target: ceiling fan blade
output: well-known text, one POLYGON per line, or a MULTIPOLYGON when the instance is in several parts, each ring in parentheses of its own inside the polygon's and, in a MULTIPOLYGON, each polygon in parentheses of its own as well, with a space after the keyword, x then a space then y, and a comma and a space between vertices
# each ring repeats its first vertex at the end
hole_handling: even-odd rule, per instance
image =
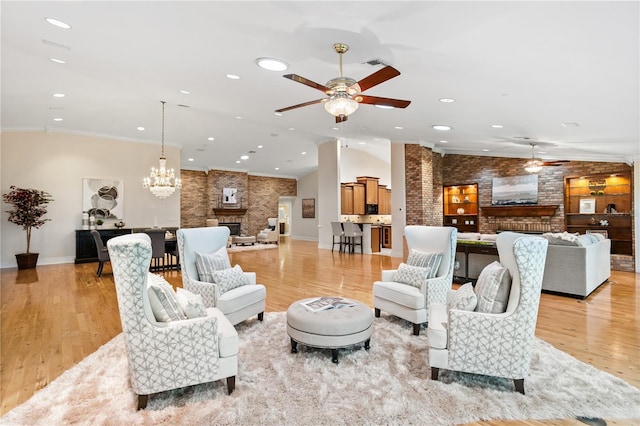
POLYGON ((289 74, 282 76, 284 77, 303 84, 308 86, 326 93, 326 92, 330 90, 329 88, 325 86, 307 79, 298 75, 294 74, 289 74))
POLYGON ((397 108, 406 108, 411 102, 411 101, 395 99, 363 95, 355 96, 356 101, 366 104, 391 106, 397 108))
POLYGON ((400 75, 400 72, 394 68, 390 66, 386 66, 378 71, 362 79, 358 83, 362 91, 364 91, 379 84, 397 76, 400 75))
POLYGON ((319 103, 324 102, 328 99, 326 98, 321 98, 323 99, 319 99, 299 104, 291 106, 276 110, 275 112, 285 112, 294 109, 302 107, 319 103))

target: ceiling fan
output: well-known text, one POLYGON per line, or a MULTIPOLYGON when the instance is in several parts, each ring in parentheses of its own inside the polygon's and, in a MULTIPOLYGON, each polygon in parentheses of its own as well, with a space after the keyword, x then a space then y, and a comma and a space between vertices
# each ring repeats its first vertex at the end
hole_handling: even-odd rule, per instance
POLYGON ((535 146, 539 144, 535 142, 529 142, 532 148, 531 159, 526 162, 524 168, 527 172, 531 173, 535 173, 541 171, 542 167, 549 166, 559 166, 565 163, 569 162, 569 160, 565 160, 543 161, 539 158, 535 158, 534 153, 535 146))
POLYGON ((344 122, 350 114, 356 111, 360 103, 397 108, 406 108, 412 101, 364 95, 361 93, 400 74, 400 72, 391 66, 387 66, 357 82, 351 78, 342 76, 342 55, 348 51, 348 45, 341 43, 337 43, 333 45, 340 58, 340 76, 330 80, 324 85, 317 83, 295 74, 287 74, 282 77, 301 83, 325 93, 328 97, 307 102, 276 110, 276 112, 283 112, 302 107, 319 103, 325 103, 325 110, 336 117, 336 123, 344 122))

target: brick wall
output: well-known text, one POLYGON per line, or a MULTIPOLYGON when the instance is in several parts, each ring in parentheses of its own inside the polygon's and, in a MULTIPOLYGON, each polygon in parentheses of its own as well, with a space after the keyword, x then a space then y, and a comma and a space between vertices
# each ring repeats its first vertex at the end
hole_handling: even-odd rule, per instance
POLYGON ((443 223, 442 200, 443 159, 441 155, 428 148, 415 144, 406 144, 405 149, 406 220, 407 225, 420 225, 439 226, 443 223))
POLYGON ((267 226, 267 217, 278 217, 278 210, 279 196, 297 196, 297 180, 271 177, 251 176, 243 172, 212 170, 205 172, 182 170, 181 175, 183 186, 181 192, 181 227, 199 227, 206 226, 206 219, 216 218, 221 222, 232 222, 241 224, 241 233, 249 235, 255 235, 267 226), (215 216, 213 208, 243 208, 247 209, 245 214, 215 216), (237 188, 236 204, 222 203, 223 188, 237 188))

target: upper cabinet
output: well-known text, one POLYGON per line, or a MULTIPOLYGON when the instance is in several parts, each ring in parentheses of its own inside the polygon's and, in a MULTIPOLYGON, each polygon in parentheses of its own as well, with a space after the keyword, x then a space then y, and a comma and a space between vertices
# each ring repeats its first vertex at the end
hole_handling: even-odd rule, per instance
POLYGON ((341 214, 346 215, 358 215, 365 214, 365 185, 358 183, 341 183, 341 214))
POLYGON ((357 182, 365 185, 366 199, 366 204, 373 205, 379 205, 378 194, 379 178, 375 177, 361 176, 357 178, 357 182))
POLYGON ((388 215, 392 214, 391 211, 391 189, 386 188, 386 185, 378 185, 378 214, 383 215, 388 215))
POLYGON ((611 240, 612 254, 632 255, 631 186, 630 175, 625 173, 595 175, 565 178, 565 220, 567 231, 583 233, 594 232, 604 234, 611 240))
POLYGON ((443 191, 443 222, 445 226, 453 226, 457 228, 459 232, 478 232, 478 183, 467 184, 444 186, 443 191))

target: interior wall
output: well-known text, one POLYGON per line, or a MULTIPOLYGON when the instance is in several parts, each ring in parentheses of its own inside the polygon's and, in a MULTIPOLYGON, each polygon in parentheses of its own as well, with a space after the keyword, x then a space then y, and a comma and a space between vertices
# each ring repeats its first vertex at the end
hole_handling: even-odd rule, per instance
MULTIPOLYGON (((152 166, 158 167, 160 152, 160 144, 135 143, 105 138, 54 132, 3 132, 0 136, 1 163, 0 182, 2 194, 8 193, 10 185, 41 190, 51 193, 54 199, 48 206, 44 218, 53 219, 39 229, 33 229, 31 241, 32 251, 40 254, 38 264, 48 264, 73 262, 75 258, 75 230, 81 229, 82 209, 82 178, 97 178, 123 180, 124 221, 127 227, 138 228, 157 226, 180 227, 180 197, 175 195, 163 200, 158 198, 142 187, 142 178, 147 176, 152 166)), ((2 203, 0 226, 2 237, 0 247, 0 267, 16 267, 14 254, 26 251, 26 234, 22 228, 8 221, 9 205, 2 203)), ((180 148, 165 145, 168 166, 179 170, 180 148)), ((106 220, 104 228, 112 228, 115 220, 106 220)))
MULTIPOLYGON (((386 185, 391 189, 391 166, 389 161, 384 161, 379 158, 357 149, 341 147, 340 152, 340 182, 356 182, 358 176, 362 176, 379 177, 379 185, 386 185)), ((388 157, 390 159, 390 150, 388 157)))
POLYGON ((318 171, 316 170, 307 174, 298 180, 298 195, 292 204, 291 219, 291 238, 312 241, 318 241, 318 219, 320 215, 320 210, 323 206, 318 199, 318 189, 319 185, 318 178, 318 171), (316 217, 312 219, 306 218, 302 218, 302 199, 316 199, 316 217))

